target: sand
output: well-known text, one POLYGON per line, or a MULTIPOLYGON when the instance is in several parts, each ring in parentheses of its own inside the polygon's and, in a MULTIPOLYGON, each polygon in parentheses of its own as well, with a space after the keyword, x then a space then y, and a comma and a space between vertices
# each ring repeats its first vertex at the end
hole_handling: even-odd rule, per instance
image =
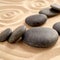
MULTIPOLYGON (((0 32, 7 28, 11 28, 12 30, 12 31, 17 27, 23 25, 25 25, 27 29, 31 28, 31 27, 25 24, 25 18, 30 15, 37 14, 38 14, 38 12, 42 9, 50 6, 50 4, 57 3, 59 4, 60 2, 60 0, 0 0, 0 32)), ((56 44, 56 45, 50 48, 43 49, 41 48, 37 48, 31 47, 27 45, 22 42, 13 44, 9 44, 8 42, 0 42, 0 60, 60 60, 60 36, 56 44)), ((60 21, 60 15, 53 17, 48 19, 47 22, 41 27, 47 27, 52 28, 53 24, 59 21, 60 21)))

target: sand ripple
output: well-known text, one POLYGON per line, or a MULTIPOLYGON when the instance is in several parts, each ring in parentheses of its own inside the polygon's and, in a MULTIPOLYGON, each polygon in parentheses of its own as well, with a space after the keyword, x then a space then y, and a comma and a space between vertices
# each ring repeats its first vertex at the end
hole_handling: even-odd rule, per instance
POLYGON ((19 3, 25 1, 23 0, 0 0, 1 3, 19 3))
POLYGON ((27 11, 28 13, 27 9, 23 8, 25 7, 19 6, 1 6, 0 9, 0 24, 4 25, 4 26, 8 25, 15 24, 22 21, 23 20, 21 20, 23 16, 27 11))

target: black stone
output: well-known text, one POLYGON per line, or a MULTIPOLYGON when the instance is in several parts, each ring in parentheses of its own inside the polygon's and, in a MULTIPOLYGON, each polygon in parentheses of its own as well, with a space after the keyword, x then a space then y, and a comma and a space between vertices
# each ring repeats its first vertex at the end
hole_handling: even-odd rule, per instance
POLYGON ((39 14, 44 14, 48 17, 52 17, 57 15, 58 13, 59 12, 51 8, 46 8, 44 9, 40 11, 39 10, 39 14))
POLYGON ((0 33, 0 42, 3 42, 7 40, 11 34, 12 33, 11 29, 8 28, 6 29, 0 33))
POLYGON ((23 36, 23 42, 29 45, 35 47, 39 47, 37 48, 41 47, 39 48, 45 48, 50 47, 54 45, 58 39, 58 32, 57 34, 56 30, 49 28, 37 27, 33 28, 31 28, 31 29, 26 31, 23 36))
POLYGON ((54 24, 53 27, 58 33, 60 36, 60 22, 58 22, 54 24))
POLYGON ((11 35, 8 41, 10 43, 14 43, 19 39, 21 38, 19 37, 23 37, 22 36, 26 30, 26 27, 25 26, 21 26, 17 28, 16 28, 11 35))
POLYGON ((26 24, 27 24, 33 27, 38 26, 39 26, 45 23, 47 19, 47 16, 43 14, 35 14, 37 15, 32 15, 26 18, 25 20, 26 24))
POLYGON ((51 7, 56 10, 59 11, 60 11, 60 5, 58 4, 52 4, 51 7))

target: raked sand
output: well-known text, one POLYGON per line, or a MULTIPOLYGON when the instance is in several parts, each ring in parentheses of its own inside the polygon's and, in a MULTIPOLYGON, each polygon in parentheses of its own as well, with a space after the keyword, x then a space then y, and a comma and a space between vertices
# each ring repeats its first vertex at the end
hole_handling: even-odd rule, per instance
MULTIPOLYGON (((38 14, 38 12, 42 9, 46 7, 49 7, 51 5, 49 4, 58 3, 59 5, 60 1, 60 0, 0 0, 0 32, 7 28, 11 28, 13 30, 17 27, 23 25, 24 25, 28 28, 26 29, 32 28, 26 24, 25 23, 25 18, 30 15, 37 14, 38 14)), ((9 44, 8 42, 0 42, 0 60, 60 60, 60 36, 55 46, 51 48, 46 49, 38 48, 31 47, 27 45, 22 42, 13 44, 9 44)), ((60 15, 56 16, 52 18, 49 18, 47 21, 42 27, 47 27, 52 28, 53 24, 59 21, 60 21, 60 15)))

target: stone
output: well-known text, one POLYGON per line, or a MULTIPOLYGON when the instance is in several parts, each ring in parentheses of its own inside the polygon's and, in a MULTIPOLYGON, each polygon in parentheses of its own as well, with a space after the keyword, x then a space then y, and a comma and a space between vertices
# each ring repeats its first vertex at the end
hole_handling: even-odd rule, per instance
POLYGON ((30 25, 30 26, 34 27, 42 25, 46 22, 47 18, 47 16, 43 14, 35 14, 37 15, 32 15, 26 18, 25 20, 26 24, 30 25))
POLYGON ((46 8, 44 9, 40 11, 39 10, 39 14, 44 14, 48 17, 52 17, 58 15, 58 11, 55 10, 51 8, 46 8))
POLYGON ((57 43, 58 38, 58 34, 56 30, 49 28, 37 27, 33 27, 35 28, 32 28, 26 31, 23 36, 23 42, 33 47, 42 48, 47 48, 52 46, 55 45, 56 41, 57 43))
POLYGON ((14 30, 10 37, 8 41, 10 43, 15 43, 21 36, 22 38, 22 36, 26 30, 26 27, 24 26, 20 26, 14 30))
POLYGON ((51 7, 56 10, 60 12, 60 5, 58 4, 52 4, 51 7))
POLYGON ((58 33, 60 36, 60 22, 58 22, 54 24, 53 27, 58 33))
POLYGON ((4 42, 4 41, 8 40, 8 39, 12 32, 10 28, 8 28, 6 29, 0 33, 0 42, 4 42))

